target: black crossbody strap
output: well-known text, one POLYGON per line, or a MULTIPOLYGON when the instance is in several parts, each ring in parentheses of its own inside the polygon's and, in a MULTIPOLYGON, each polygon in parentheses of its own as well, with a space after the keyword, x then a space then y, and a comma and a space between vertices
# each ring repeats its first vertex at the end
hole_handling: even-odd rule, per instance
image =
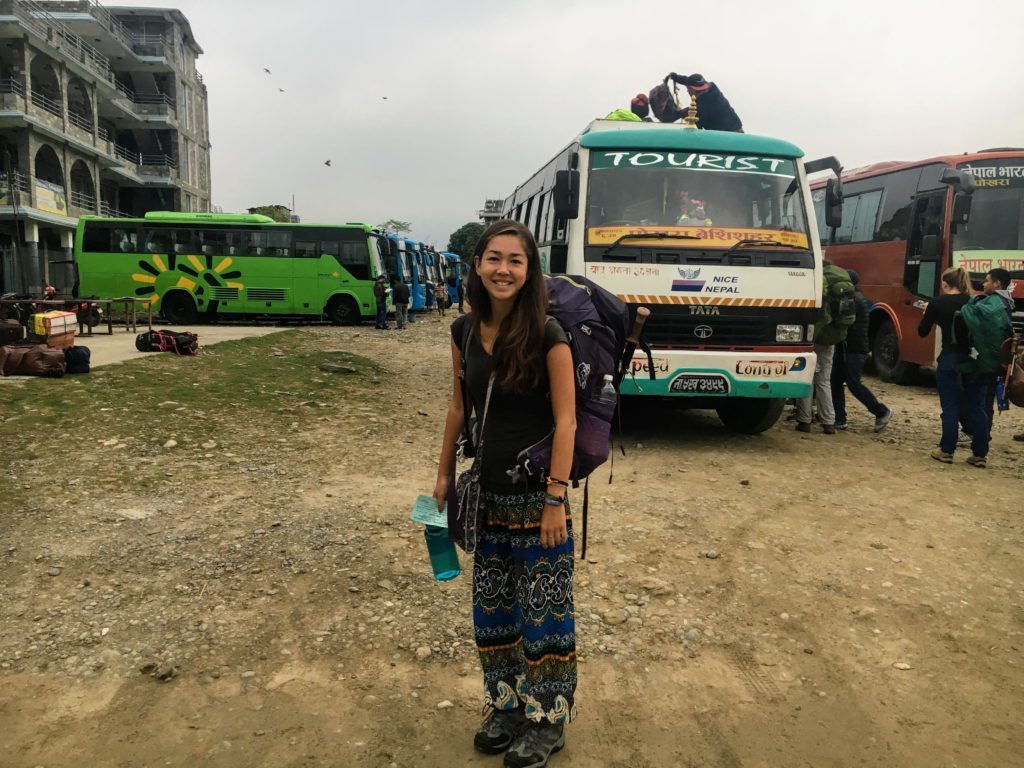
POLYGON ((465 326, 462 338, 461 355, 461 359, 460 382, 464 413, 464 422, 463 429, 464 445, 471 446, 471 437, 469 433, 469 418, 472 408, 468 396, 467 373, 466 375, 468 348, 469 342, 472 331, 472 319, 471 315, 467 315, 464 322, 465 326))

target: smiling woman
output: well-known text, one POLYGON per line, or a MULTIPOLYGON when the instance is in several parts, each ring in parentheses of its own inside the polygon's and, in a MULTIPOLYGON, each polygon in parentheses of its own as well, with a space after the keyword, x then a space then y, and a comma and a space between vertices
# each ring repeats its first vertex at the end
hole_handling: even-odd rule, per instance
POLYGON ((478 478, 481 491, 479 509, 459 508, 460 515, 474 515, 479 541, 465 542, 467 551, 474 551, 473 606, 474 631, 484 676, 487 717, 473 740, 476 749, 488 753, 506 752, 505 766, 541 766, 564 745, 563 727, 575 714, 576 663, 573 594, 573 535, 566 494, 572 462, 575 430, 575 387, 571 355, 564 330, 555 319, 547 317, 547 291, 536 242, 527 227, 505 219, 487 227, 475 248, 467 292, 474 313, 458 318, 452 327, 453 391, 448 411, 434 494, 440 508, 447 499, 451 510, 458 502, 448 493, 454 484, 456 445, 471 410, 476 412, 479 434, 473 435, 477 450, 471 474, 478 478), (553 432, 549 477, 514 481, 506 470, 515 465, 520 452, 553 432))

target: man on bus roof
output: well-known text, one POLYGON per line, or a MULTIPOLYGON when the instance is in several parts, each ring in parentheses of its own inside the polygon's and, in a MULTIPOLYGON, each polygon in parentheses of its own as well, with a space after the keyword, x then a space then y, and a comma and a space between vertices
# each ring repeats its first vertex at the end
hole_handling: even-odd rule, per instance
POLYGON ((716 84, 705 80, 701 74, 682 75, 672 72, 665 78, 664 83, 657 86, 651 91, 650 104, 656 117, 662 122, 673 122, 686 117, 689 104, 683 104, 681 111, 675 106, 667 85, 669 79, 686 87, 689 94, 697 96, 698 121, 697 127, 701 129, 737 132, 743 132, 742 122, 735 111, 716 84))

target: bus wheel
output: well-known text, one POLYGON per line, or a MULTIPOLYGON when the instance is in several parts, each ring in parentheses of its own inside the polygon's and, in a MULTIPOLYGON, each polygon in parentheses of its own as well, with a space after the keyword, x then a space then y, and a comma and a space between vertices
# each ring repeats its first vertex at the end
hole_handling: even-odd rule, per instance
POLYGON ((724 403, 716 408, 719 418, 731 430, 746 434, 760 434, 774 425, 778 420, 784 410, 785 400, 781 398, 728 398, 724 403))
POLYGON ((872 357, 876 373, 882 381, 904 385, 912 383, 919 366, 900 361, 898 336, 891 321, 885 319, 878 329, 872 341, 872 357))
POLYGON ((182 291, 173 291, 162 298, 162 313, 167 322, 174 325, 187 325, 196 323, 199 315, 194 301, 190 294, 182 291))
POLYGON ((327 308, 327 315, 330 322, 335 325, 354 325, 359 323, 361 319, 359 309, 355 301, 350 296, 341 296, 333 298, 327 308))

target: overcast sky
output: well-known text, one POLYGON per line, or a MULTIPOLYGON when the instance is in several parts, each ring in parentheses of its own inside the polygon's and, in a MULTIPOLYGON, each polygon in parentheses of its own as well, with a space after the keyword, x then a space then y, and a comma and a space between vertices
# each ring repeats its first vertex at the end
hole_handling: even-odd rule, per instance
MULTIPOLYGON (((378 223, 390 218, 411 221, 414 237, 444 247, 451 232, 475 217, 487 197, 505 197, 595 118, 627 104, 638 91, 647 92, 669 72, 700 73, 719 84, 750 132, 784 138, 803 148, 808 158, 834 153, 847 168, 881 160, 912 159, 1024 143, 1024 1, 922 2, 918 0, 799 1, 725 0, 699 3, 662 0, 514 0, 500 4, 475 0, 179 0, 204 54, 197 63, 208 87, 212 152, 213 203, 228 211, 292 201, 304 221, 378 223)), ((140 0, 136 5, 166 7, 170 4, 140 0)))

